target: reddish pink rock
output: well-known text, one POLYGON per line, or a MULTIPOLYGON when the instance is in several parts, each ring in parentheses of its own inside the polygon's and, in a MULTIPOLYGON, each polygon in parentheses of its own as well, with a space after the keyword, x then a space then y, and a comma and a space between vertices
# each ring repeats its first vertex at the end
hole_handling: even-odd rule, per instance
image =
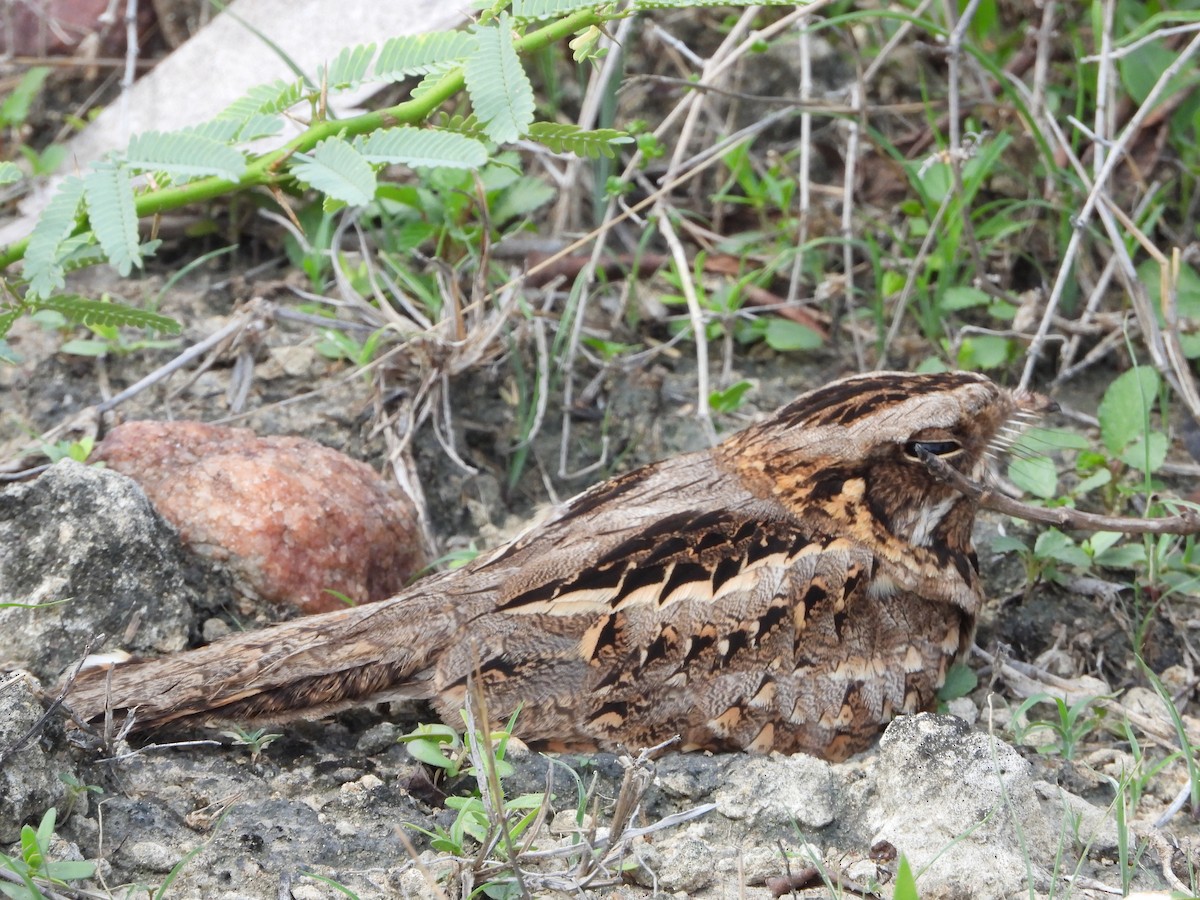
POLYGON ((360 603, 381 600, 396 592, 425 561, 415 511, 395 487, 384 483, 369 466, 310 440, 287 436, 258 437, 249 429, 223 427, 188 421, 166 422, 139 421, 117 426, 99 446, 93 458, 138 482, 158 511, 180 531, 183 539, 195 552, 224 562, 258 597, 313 613, 340 608, 342 601, 326 592, 330 588, 360 603))

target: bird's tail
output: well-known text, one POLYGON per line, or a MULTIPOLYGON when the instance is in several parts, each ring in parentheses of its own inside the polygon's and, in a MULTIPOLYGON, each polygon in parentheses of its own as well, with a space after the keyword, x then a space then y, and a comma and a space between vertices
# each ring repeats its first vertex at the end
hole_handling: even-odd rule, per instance
POLYGON ((252 632, 233 635, 194 650, 151 660, 136 660, 109 667, 85 667, 70 687, 65 703, 85 722, 99 722, 110 710, 118 714, 133 713, 135 731, 154 729, 168 724, 199 725, 223 721, 268 722, 314 717, 368 702, 429 697, 429 681, 438 656, 454 636, 458 619, 444 597, 401 595, 382 602, 290 621, 252 632))

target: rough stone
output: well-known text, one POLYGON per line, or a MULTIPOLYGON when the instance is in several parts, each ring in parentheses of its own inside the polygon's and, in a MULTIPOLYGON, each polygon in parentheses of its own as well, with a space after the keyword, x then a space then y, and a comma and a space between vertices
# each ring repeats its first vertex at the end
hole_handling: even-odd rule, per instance
POLYGON ((415 508, 394 486, 383 482, 369 466, 311 440, 285 436, 259 437, 250 429, 222 427, 194 421, 160 422, 129 422, 115 428, 96 449, 96 458, 137 481, 160 513, 179 529, 182 539, 195 552, 225 564, 250 594, 311 613, 341 608, 343 601, 333 591, 359 603, 381 600, 396 592, 426 561, 415 508))
POLYGON ((955 717, 924 714, 899 717, 890 725, 881 740, 874 815, 879 816, 874 840, 887 840, 906 856, 915 871, 923 871, 917 887, 923 900, 966 898, 989 900, 1027 892, 1031 866, 1037 879, 1041 865, 1049 862, 1059 842, 1059 829, 1040 808, 1031 767, 1012 747, 984 733, 974 731, 955 717))
POLYGON ((715 872, 712 846, 703 841, 692 837, 683 836, 664 840, 655 845, 642 848, 637 854, 638 866, 632 873, 634 880, 643 887, 653 887, 660 891, 692 893, 705 887, 713 881, 715 872))
POLYGON ((131 653, 155 656, 185 647, 195 604, 202 598, 188 587, 183 574, 187 560, 174 530, 154 510, 137 484, 115 472, 66 460, 51 467, 33 482, 13 485, 0 491, 0 601, 47 605, 34 609, 16 607, 0 608, 0 634, 6 635, 0 661, 27 668, 45 682, 53 682, 68 665, 81 657, 90 638, 102 633, 131 653))
POLYGON ((36 697, 31 680, 25 675, 14 673, 0 679, 0 754, 7 754, 0 766, 0 845, 19 840, 21 826, 27 823, 36 824, 49 808, 61 804, 65 794, 65 786, 56 776, 52 762, 42 750, 36 735, 23 747, 15 749, 16 743, 26 736, 44 712, 36 697))
POLYGON ((790 756, 751 757, 738 767, 737 778, 719 787, 714 796, 718 812, 730 819, 744 820, 756 829, 794 828, 797 824, 808 830, 823 828, 833 821, 837 807, 837 779, 831 766, 826 762, 804 754, 790 756))

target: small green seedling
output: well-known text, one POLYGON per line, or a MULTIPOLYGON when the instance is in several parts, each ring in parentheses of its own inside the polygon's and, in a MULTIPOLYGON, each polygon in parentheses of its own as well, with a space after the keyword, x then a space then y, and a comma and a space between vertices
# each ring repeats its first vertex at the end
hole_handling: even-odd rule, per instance
POLYGON ((28 824, 22 827, 20 841, 20 855, 15 857, 0 854, 0 867, 8 870, 21 878, 22 884, 0 883, 0 893, 15 900, 43 900, 44 895, 36 882, 41 881, 57 886, 66 887, 69 881, 91 878, 95 873, 95 864, 87 861, 53 861, 49 859, 49 846, 54 833, 58 810, 52 807, 44 815, 36 830, 28 824))

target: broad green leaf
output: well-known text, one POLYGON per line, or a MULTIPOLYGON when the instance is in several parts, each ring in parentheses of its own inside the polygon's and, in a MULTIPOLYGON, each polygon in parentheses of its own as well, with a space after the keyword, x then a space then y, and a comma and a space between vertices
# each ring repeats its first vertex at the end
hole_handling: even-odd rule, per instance
POLYGON ((78 880, 90 878, 94 876, 96 868, 95 864, 89 861, 80 861, 65 860, 48 862, 44 867, 45 877, 63 881, 78 880))
POLYGON ((1135 469, 1148 473, 1155 473, 1165 461, 1168 447, 1167 436, 1159 432, 1152 432, 1144 436, 1139 436, 1118 455, 1122 462, 1135 469))
POLYGON ((1110 385, 1100 403, 1098 409, 1102 441, 1110 454, 1118 455, 1136 439, 1143 439, 1147 431, 1150 412, 1157 399, 1160 385, 1160 377, 1154 369, 1143 365, 1120 374, 1110 385))
POLYGON ((497 143, 513 142, 522 136, 533 122, 535 103, 532 87, 514 47, 510 19, 507 15, 500 15, 495 26, 477 27, 474 33, 479 45, 464 63, 464 75, 467 89, 475 114, 484 125, 490 138, 497 143))
MULTIPOLYGON (((1200 323, 1200 275, 1193 266, 1184 263, 1181 267, 1175 289, 1176 313, 1180 320, 1191 320, 1190 324, 1180 321, 1180 325, 1191 324, 1186 328, 1181 328, 1178 337, 1185 356, 1190 359, 1200 358, 1200 332, 1197 328, 1200 323)), ((1163 323, 1162 307, 1160 294, 1162 273, 1159 264, 1152 259, 1147 259, 1137 267, 1139 279, 1144 285, 1159 322, 1163 323)))
POLYGON ((741 380, 724 389, 710 392, 709 397, 709 405, 716 413, 728 413, 737 410, 741 405, 747 392, 754 386, 750 380, 741 380))
POLYGON ((992 550, 997 553, 1006 553, 1010 552, 1027 553, 1029 549, 1025 542, 1018 538, 1008 535, 1000 535, 993 539, 991 543, 992 550))
POLYGON ((819 348, 823 342, 820 335, 805 325, 787 319, 777 318, 771 318, 768 323, 764 337, 767 344, 773 349, 779 351, 810 350, 819 348))
POLYGON ((245 172, 246 162, 244 154, 235 148, 196 132, 173 132, 169 133, 147 132, 136 136, 131 140, 127 154, 128 166, 137 171, 163 171, 174 177, 187 178, 202 176, 214 176, 233 181, 239 180, 245 172))
POLYGON ((915 880, 910 866, 905 856, 901 854, 898 865, 893 888, 893 900, 920 900, 915 880))
POLYGON ((502 224, 518 218, 523 218, 552 200, 557 196, 557 192, 551 185, 539 178, 521 177, 506 188, 493 205, 491 215, 493 222, 502 224))
POLYGON ((991 299, 989 295, 983 291, 969 286, 951 286, 943 292, 940 302, 940 309, 951 311, 965 309, 973 307, 987 305, 991 299))
POLYGON ((1087 540, 1087 545, 1093 557, 1099 556, 1108 550, 1125 536, 1119 532, 1094 532, 1087 540))
POLYGON ((11 162, 5 161, 0 163, 0 185, 13 183, 20 180, 23 176, 21 169, 15 164, 11 162))
POLYGON ((317 145, 311 156, 298 154, 291 168, 291 173, 301 181, 337 200, 353 206, 364 206, 374 198, 376 183, 375 173, 370 164, 352 145, 340 138, 328 138, 317 145))
POLYGON ((938 691, 938 698, 944 701, 965 696, 975 689, 978 683, 978 678, 970 667, 961 663, 956 663, 948 668, 942 687, 938 691))
POLYGON ((1047 457, 1034 457, 1032 458, 1016 458, 1011 461, 1008 470, 1009 479, 1023 490, 1041 499, 1049 499, 1057 494, 1057 473, 1054 461, 1047 457))
POLYGON ((482 168, 488 161, 487 147, 481 142, 451 131, 442 131, 405 126, 400 126, 375 132, 355 144, 364 159, 373 164, 403 164, 412 167, 446 167, 470 169, 482 168))
POLYGON ((39 66, 28 69, 0 104, 0 127, 8 127, 19 126, 25 123, 34 100, 42 88, 51 71, 49 67, 39 66))
POLYGON ((1075 495, 1083 495, 1095 489, 1111 482, 1113 476, 1111 470, 1107 468, 1100 468, 1088 476, 1082 479, 1074 489, 1075 495))
POLYGON ((963 339, 960 346, 957 360, 960 367, 967 369, 992 369, 1006 365, 1016 346, 1014 340, 997 335, 975 335, 963 339))
POLYGON ((71 176, 65 179, 42 213, 30 236, 24 260, 24 274, 29 282, 28 294, 32 298, 45 297, 64 286, 63 269, 59 258, 64 244, 76 227, 78 210, 83 196, 84 184, 82 178, 71 176))
POLYGON ((1042 452, 1048 449, 1061 450, 1087 450, 1092 446, 1092 442, 1085 436, 1076 432, 1060 428, 1029 428, 1016 442, 1014 447, 1037 452, 1042 452))
POLYGON ((1091 564, 1091 559, 1085 551, 1081 548, 1068 536, 1054 528, 1050 528, 1038 536, 1034 546, 1034 553, 1037 558, 1044 559, 1050 559, 1079 568, 1086 568, 1091 564))
POLYGON ((1094 560, 1095 564, 1108 568, 1123 569, 1135 569, 1145 565, 1147 560, 1144 546, 1139 543, 1126 543, 1097 554, 1094 560))
POLYGON ((123 166, 109 162, 96 163, 84 177, 84 195, 90 224, 109 261, 122 277, 128 276, 134 266, 141 266, 140 245, 138 234, 138 219, 135 206, 133 188, 129 170, 123 166))
POLYGON ((1169 50, 1160 42, 1150 42, 1121 57, 1117 61, 1118 70, 1123 85, 1136 103, 1141 104, 1146 98, 1157 81, 1168 67, 1175 61, 1177 54, 1169 50))

